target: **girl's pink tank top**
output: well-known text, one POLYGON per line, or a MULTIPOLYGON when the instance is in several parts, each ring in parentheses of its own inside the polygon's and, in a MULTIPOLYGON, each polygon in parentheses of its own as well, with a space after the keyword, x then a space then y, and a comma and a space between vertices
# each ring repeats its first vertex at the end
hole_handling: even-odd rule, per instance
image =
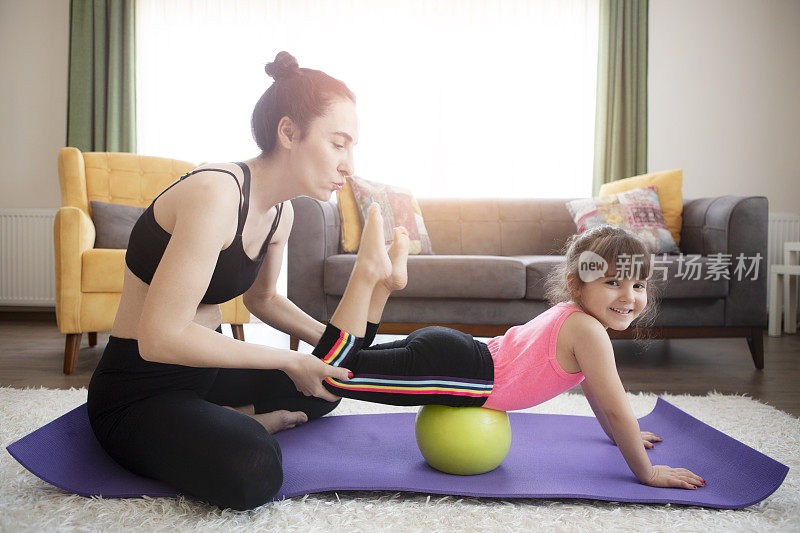
POLYGON ((508 411, 526 408, 542 403, 573 387, 584 380, 582 372, 572 374, 565 371, 559 364, 556 358, 556 350, 558 334, 566 318, 575 311, 582 312, 578 307, 564 302, 554 306, 525 324, 510 328, 504 335, 493 338, 487 343, 494 362, 494 385, 491 393, 483 407, 498 410, 508 411))

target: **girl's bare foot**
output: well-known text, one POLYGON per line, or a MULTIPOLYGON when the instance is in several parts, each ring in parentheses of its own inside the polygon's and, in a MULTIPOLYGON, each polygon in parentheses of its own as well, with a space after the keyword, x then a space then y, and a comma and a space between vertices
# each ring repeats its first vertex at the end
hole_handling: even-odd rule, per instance
POLYGON ((388 289, 392 291, 403 289, 406 285, 408 280, 407 269, 407 261, 410 241, 409 240, 409 232, 405 227, 399 226, 394 228, 394 240, 388 251, 388 255, 392 265, 391 275, 383 280, 388 289))
POLYGON ((376 283, 383 278, 390 277, 392 273, 392 264, 386 250, 383 225, 383 219, 378 204, 373 203, 368 211, 354 268, 354 272, 358 271, 372 281, 376 283))
POLYGON ((259 414, 255 414, 253 404, 248 406, 236 407, 225 406, 226 408, 240 412, 252 418, 261 424, 271 435, 283 430, 292 428, 307 421, 307 417, 305 413, 300 411, 292 412, 285 410, 280 410, 259 414))

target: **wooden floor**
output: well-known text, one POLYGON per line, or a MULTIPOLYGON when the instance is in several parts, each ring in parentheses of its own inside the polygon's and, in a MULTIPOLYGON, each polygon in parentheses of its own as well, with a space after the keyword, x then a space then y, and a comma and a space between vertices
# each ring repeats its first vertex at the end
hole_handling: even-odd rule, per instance
MULTIPOLYGON (((613 340, 620 374, 626 389, 631 392, 643 392, 703 395, 710 391, 728 394, 744 394, 800 418, 800 335, 784 335, 777 339, 765 335, 765 368, 761 371, 755 369, 745 339, 683 339, 651 341, 645 346, 629 340, 613 340)), ((88 347, 88 336, 84 335, 75 372, 67 376, 62 373, 65 337, 59 333, 54 322, 50 320, 11 319, 0 315, 0 386, 61 388, 86 387, 108 338, 108 333, 98 333, 98 345, 93 348, 88 347)), ((260 324, 245 324, 245 336, 248 341, 288 348, 288 337, 260 324)), ((301 350, 310 351, 309 347, 301 344, 301 350)))

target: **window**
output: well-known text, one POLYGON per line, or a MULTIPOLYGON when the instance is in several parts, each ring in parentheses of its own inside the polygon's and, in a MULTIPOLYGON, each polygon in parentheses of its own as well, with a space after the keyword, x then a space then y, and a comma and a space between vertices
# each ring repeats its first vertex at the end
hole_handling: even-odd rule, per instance
POLYGON ((262 68, 282 49, 292 53, 303 67, 317 68, 345 82, 356 94, 360 125, 360 142, 355 151, 355 173, 367 179, 407 186, 418 196, 574 197, 591 195, 597 51, 598 0, 447 1, 439 0, 368 1, 276 0, 137 0, 137 64, 139 153, 203 162, 244 160, 259 153, 250 133, 250 116, 255 102, 271 81, 262 68))

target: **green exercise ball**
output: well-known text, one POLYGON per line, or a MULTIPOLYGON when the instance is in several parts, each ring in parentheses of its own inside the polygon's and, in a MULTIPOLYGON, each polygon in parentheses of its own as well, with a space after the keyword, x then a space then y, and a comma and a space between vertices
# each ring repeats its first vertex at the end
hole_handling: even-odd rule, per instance
POLYGON ((473 475, 488 472, 498 467, 508 454, 511 442, 511 430, 507 412, 477 407, 453 407, 438 405, 425 405, 419 411, 415 420, 415 435, 420 452, 430 466, 445 473, 461 475, 473 475))

